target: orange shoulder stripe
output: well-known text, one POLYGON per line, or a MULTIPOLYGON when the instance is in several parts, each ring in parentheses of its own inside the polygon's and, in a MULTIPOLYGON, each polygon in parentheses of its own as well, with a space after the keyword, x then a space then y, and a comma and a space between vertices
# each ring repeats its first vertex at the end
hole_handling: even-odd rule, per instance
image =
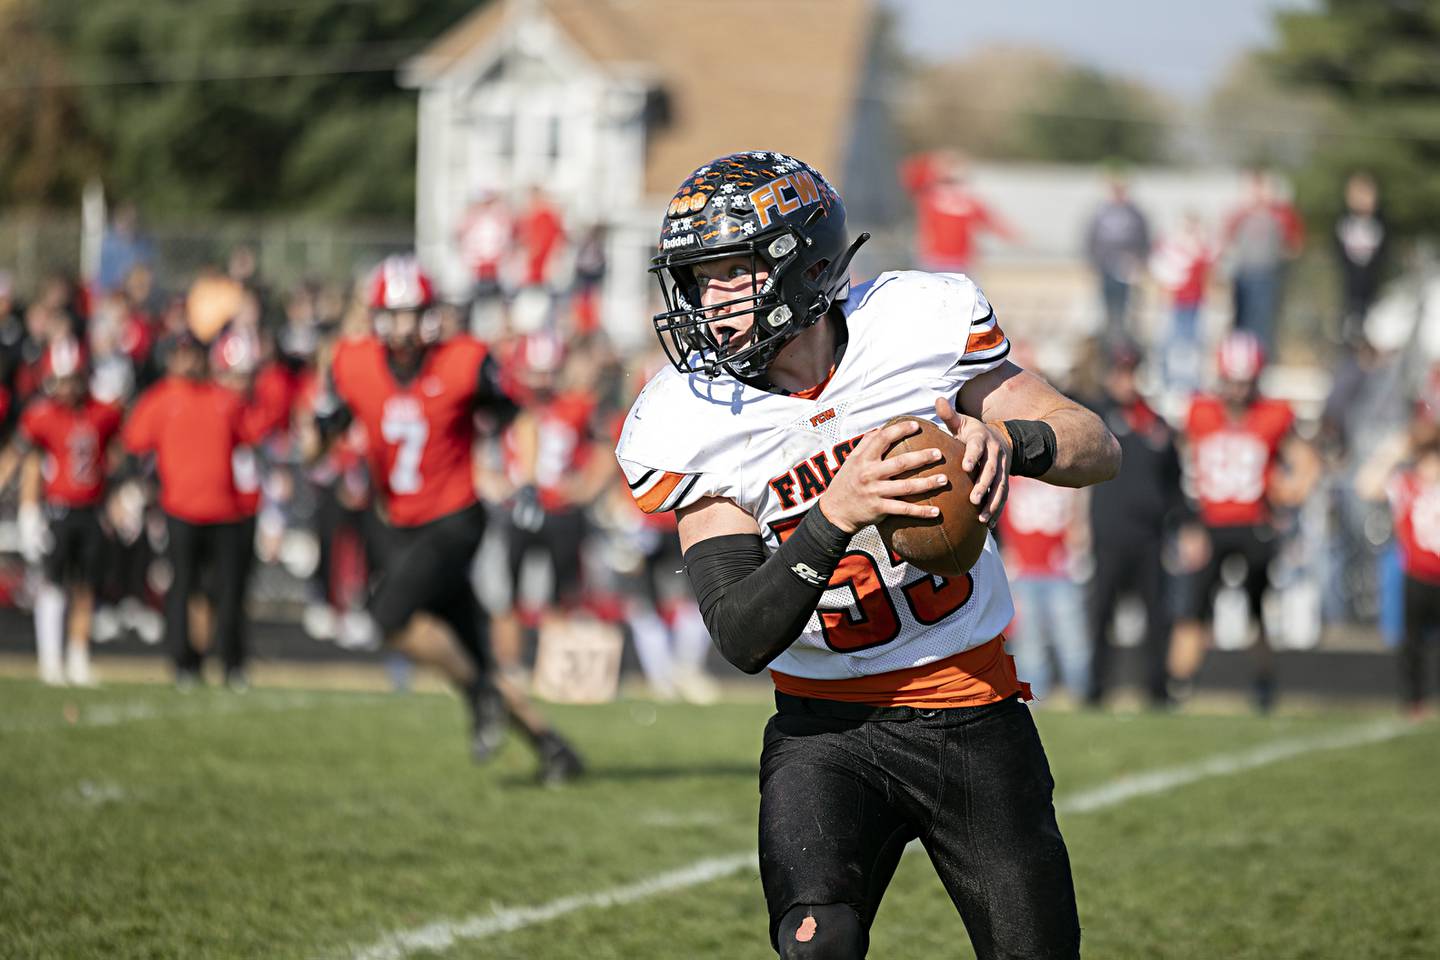
POLYGON ((645 493, 636 496, 636 501, 641 510, 647 514, 658 511, 683 478, 683 474, 667 472, 645 493))
POLYGON ((1005 339, 1005 335, 999 325, 996 323, 987 330, 971 333, 968 339, 965 350, 966 354, 981 352, 998 347, 1005 339))

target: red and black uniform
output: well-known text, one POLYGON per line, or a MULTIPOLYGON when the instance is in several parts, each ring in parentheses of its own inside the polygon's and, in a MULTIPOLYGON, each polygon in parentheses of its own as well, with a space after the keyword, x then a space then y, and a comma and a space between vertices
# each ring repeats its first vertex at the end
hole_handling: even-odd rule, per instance
POLYGON ((1413 467, 1397 472, 1387 488, 1405 578, 1404 609, 1405 628, 1400 660, 1402 696, 1407 705, 1417 707, 1424 702, 1426 690, 1424 675, 1424 645, 1428 635, 1440 630, 1440 481, 1423 479, 1413 467))
MULTIPOLYGON (((537 426, 537 447, 534 480, 541 514, 537 524, 524 525, 511 518, 507 538, 512 596, 516 596, 525 559, 536 550, 548 555, 553 571, 549 604, 569 609, 579 602, 582 585, 581 549, 586 537, 584 505, 572 502, 567 485, 586 468, 595 451, 591 426, 598 406, 596 398, 586 392, 568 391, 529 407, 537 426)), ((503 446, 507 467, 514 482, 522 481, 512 435, 507 435, 503 446)))
MULTIPOLYGON (((247 397, 242 393, 242 440, 232 455, 232 468, 241 530, 233 537, 235 581, 233 588, 238 592, 242 606, 247 595, 255 558, 256 523, 262 494, 263 466, 260 447, 271 436, 288 428, 292 410, 298 391, 298 376, 281 362, 271 362, 258 371, 247 397)), ((240 649, 248 648, 248 639, 245 635, 246 624, 242 613, 236 625, 241 636, 236 645, 240 649)))
POLYGON ((94 587, 99 581, 104 542, 99 510, 106 491, 106 452, 120 428, 121 410, 88 396, 76 407, 45 397, 29 405, 21 416, 19 430, 22 441, 42 454, 43 501, 53 544, 44 561, 44 574, 52 583, 80 582, 94 587))
POLYGON ((1234 555, 1244 559, 1247 570, 1244 585, 1253 617, 1260 618, 1262 598, 1268 584, 1268 570, 1278 547, 1268 496, 1272 479, 1279 466, 1281 446, 1293 428, 1295 417, 1287 402, 1259 397, 1236 415, 1220 398, 1199 394, 1192 402, 1186 424, 1192 487, 1200 519, 1210 533, 1211 559, 1192 586, 1190 613, 1197 619, 1209 620, 1224 561, 1234 555))
POLYGON ((371 477, 388 528, 384 548, 376 551, 385 565, 371 598, 370 611, 387 636, 399 631, 417 611, 429 611, 447 622, 482 668, 490 663, 486 620, 469 581, 469 566, 483 534, 485 515, 475 492, 472 463, 477 411, 509 419, 517 408, 500 383, 498 368, 484 342, 462 335, 427 348, 414 374, 405 377, 392 366, 391 355, 379 339, 368 337, 342 341, 335 354, 330 373, 337 399, 364 430, 371 477))
POLYGON ((167 376, 142 395, 124 426, 122 440, 127 451, 137 456, 154 455, 159 481, 161 507, 166 516, 173 580, 165 601, 166 634, 179 672, 197 673, 202 659, 190 641, 187 606, 190 595, 204 592, 214 603, 214 631, 228 671, 241 669, 245 660, 243 625, 243 571, 239 565, 243 552, 252 548, 237 480, 236 453, 256 439, 242 396, 211 381, 167 376))

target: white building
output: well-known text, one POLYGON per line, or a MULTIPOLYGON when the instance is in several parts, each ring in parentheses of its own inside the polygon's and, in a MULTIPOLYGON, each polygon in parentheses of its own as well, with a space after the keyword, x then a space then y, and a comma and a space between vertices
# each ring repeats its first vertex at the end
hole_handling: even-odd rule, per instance
POLYGON ((417 190, 417 245, 419 254, 452 293, 465 289, 468 279, 455 246, 455 232, 469 203, 490 191, 520 202, 531 186, 541 185, 560 206, 573 230, 597 223, 608 227, 608 272, 602 320, 618 343, 629 345, 648 337, 652 281, 645 272, 664 209, 675 188, 693 168, 716 156, 742 149, 782 150, 814 164, 843 189, 854 218, 870 224, 903 214, 903 200, 896 196, 886 111, 862 96, 880 83, 872 0, 526 0, 491 0, 405 65, 401 82, 420 91, 417 190))

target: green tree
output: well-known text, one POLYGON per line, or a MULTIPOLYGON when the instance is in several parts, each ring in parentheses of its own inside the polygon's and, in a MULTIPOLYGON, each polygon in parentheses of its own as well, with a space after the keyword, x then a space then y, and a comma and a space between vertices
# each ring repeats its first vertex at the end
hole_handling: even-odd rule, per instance
POLYGON ((1279 78, 1300 88, 1325 94, 1339 112, 1340 123, 1319 139, 1312 161, 1298 175, 1300 202, 1313 222, 1326 222, 1339 211, 1342 183, 1347 172, 1360 168, 1372 171, 1381 183, 1385 206, 1394 230, 1400 235, 1434 234, 1440 221, 1440 0, 1320 0, 1313 10, 1277 14, 1280 41, 1266 59, 1279 78))
POLYGON ((1168 131, 1158 99, 1143 87, 1107 75, 1090 67, 1070 67, 1037 103, 1025 122, 1024 150, 1029 157, 1060 162, 1093 163, 1114 160, 1136 163, 1153 163, 1163 160, 1168 131))
POLYGON ((0 35, 6 52, 0 58, 0 203, 11 205, 18 203, 45 204, 70 200, 79 194, 85 180, 97 172, 100 164, 99 146, 88 133, 74 88, 68 86, 65 66, 56 45, 41 30, 31 10, 14 0, 0 0, 0 35))
POLYGON ((1073 163, 1091 163, 1115 159, 1145 164, 1164 160, 1171 132, 1166 116, 1168 107, 1149 89, 1088 67, 1068 63, 1050 51, 1006 45, 985 48, 963 59, 914 67, 907 78, 899 125, 906 152, 951 147, 981 158, 1073 163))
MULTIPOLYGON (((325 215, 408 216, 413 207, 416 94, 397 86, 396 67, 479 4, 473 0, 28 0, 48 39, 62 52, 85 129, 102 146, 104 177, 112 193, 134 199, 150 211, 164 215, 199 210, 304 212, 325 215)), ((53 84, 35 83, 33 90, 61 89, 53 84)))

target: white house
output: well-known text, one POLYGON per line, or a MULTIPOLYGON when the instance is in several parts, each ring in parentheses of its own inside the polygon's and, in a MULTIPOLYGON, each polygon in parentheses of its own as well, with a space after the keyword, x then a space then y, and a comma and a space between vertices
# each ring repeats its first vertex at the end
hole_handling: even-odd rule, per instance
POLYGON ((903 199, 896 196, 887 113, 862 95, 879 81, 873 0, 564 0, 490 0, 405 65, 401 82, 420 91, 417 196, 417 250, 448 290, 461 290, 467 281, 453 238, 467 205, 481 193, 496 192, 518 202, 533 184, 546 188, 574 227, 602 222, 608 229, 609 274, 603 306, 604 323, 618 342, 627 346, 648 337, 652 281, 645 272, 665 205, 684 176, 707 159, 744 148, 786 151, 817 166, 844 190, 854 218, 877 223, 903 214, 903 199))

